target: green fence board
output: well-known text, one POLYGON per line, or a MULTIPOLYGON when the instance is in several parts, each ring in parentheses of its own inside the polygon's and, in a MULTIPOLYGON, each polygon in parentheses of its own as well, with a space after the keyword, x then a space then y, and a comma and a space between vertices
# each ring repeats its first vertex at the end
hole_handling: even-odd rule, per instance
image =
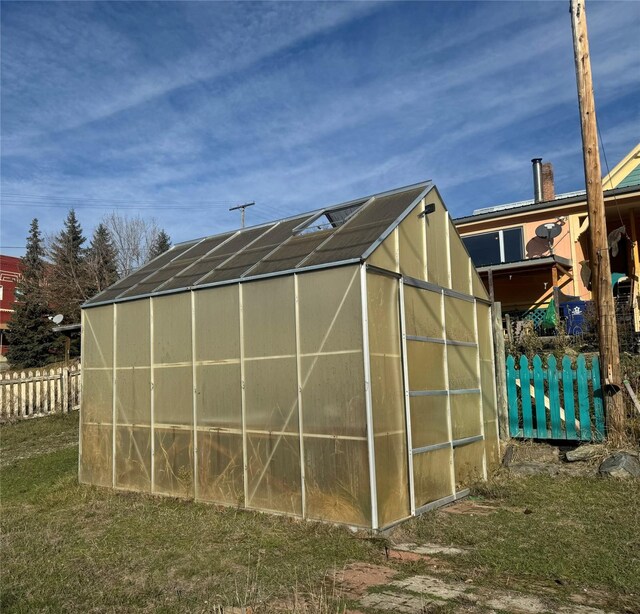
POLYGON ((596 431, 595 435, 595 439, 600 440, 604 439, 605 427, 603 401, 603 397, 600 376, 600 367, 598 358, 596 357, 592 360, 591 371, 591 376, 593 395, 593 401, 595 417, 595 427, 596 431))
POLYGON ((589 406, 588 377, 584 355, 579 355, 577 361, 576 377, 577 383, 579 412, 580 434, 580 440, 591 440, 591 430, 589 406))
POLYGON ((551 437, 554 439, 566 438, 566 433, 563 432, 562 425, 559 390, 559 381, 557 367, 557 361, 554 355, 550 355, 547 361, 547 379, 548 383, 551 429, 551 437))
POLYGON ((571 358, 565 354, 562 360, 562 371, 563 393, 565 416, 565 426, 567 439, 575 440, 579 438, 576 427, 576 422, 574 398, 574 386, 573 384, 575 376, 573 371, 571 358))
POLYGON ((547 438, 547 426, 546 421, 547 415, 545 403, 544 373, 540 356, 536 355, 533 359, 533 373, 535 404, 536 428, 536 437, 541 438, 547 438))
POLYGON ((517 385, 516 381, 517 377, 517 372, 515 368, 515 359, 511 355, 506 358, 506 371, 507 391, 509 422, 509 431, 511 437, 516 437, 520 435, 519 426, 518 404, 517 385))
POLYGON ((523 433, 525 438, 530 438, 534 437, 532 414, 531 393, 530 395, 531 376, 529 368, 529 364, 527 358, 523 355, 520 360, 520 372, 519 370, 521 385, 521 399, 523 422, 523 433))

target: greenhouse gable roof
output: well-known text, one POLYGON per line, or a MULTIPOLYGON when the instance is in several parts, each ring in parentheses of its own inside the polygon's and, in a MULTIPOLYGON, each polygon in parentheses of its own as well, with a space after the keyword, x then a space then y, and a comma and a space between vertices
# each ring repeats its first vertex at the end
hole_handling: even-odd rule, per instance
POLYGON ((392 231, 433 187, 433 182, 427 181, 421 183, 381 193, 260 225, 228 232, 178 244, 89 300, 84 306, 88 307, 166 293, 170 293, 276 275, 363 261, 392 231))

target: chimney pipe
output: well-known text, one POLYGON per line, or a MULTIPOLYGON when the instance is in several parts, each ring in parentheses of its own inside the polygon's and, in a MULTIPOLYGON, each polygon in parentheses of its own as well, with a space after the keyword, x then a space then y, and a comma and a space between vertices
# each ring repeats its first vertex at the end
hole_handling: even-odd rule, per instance
POLYGON ((533 172, 534 196, 534 202, 538 203, 542 201, 542 172, 541 168, 542 164, 542 158, 535 158, 531 160, 532 164, 533 172))

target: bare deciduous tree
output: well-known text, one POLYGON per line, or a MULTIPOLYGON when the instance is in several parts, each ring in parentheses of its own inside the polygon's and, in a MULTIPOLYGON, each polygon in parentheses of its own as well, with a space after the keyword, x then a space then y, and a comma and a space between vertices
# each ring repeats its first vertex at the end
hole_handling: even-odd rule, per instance
POLYGON ((116 251, 116 259, 119 277, 127 275, 149 260, 150 251, 155 242, 160 230, 154 218, 145 219, 138 215, 130 217, 121 215, 115 212, 103 217, 103 223, 109 231, 116 251))

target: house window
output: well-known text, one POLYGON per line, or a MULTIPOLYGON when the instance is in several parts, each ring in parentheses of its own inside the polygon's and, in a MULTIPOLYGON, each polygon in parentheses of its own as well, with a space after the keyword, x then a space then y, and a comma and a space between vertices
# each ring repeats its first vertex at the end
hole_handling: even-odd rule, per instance
POLYGON ((504 263, 515 262, 523 259, 523 229, 520 227, 463 237, 463 241, 476 267, 504 263))

